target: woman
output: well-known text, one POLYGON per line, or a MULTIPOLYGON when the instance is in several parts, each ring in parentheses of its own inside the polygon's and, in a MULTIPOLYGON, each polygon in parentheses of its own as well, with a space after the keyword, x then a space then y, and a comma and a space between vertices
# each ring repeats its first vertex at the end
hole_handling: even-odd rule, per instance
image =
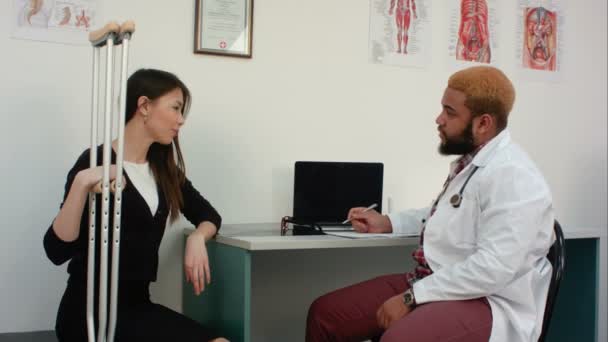
MULTIPOLYGON (((158 251, 168 217, 173 221, 178 218, 180 211, 198 229, 187 238, 184 266, 187 280, 193 283, 195 293, 200 294, 211 279, 205 242, 215 235, 221 224, 221 217, 208 201, 202 197, 185 176, 184 163, 178 141, 178 133, 190 104, 190 93, 186 86, 173 74, 159 70, 141 69, 128 79, 124 141, 124 177, 126 185, 122 193, 121 240, 116 341, 226 341, 189 318, 150 301, 149 283, 156 280, 158 264, 158 251)), ((58 311, 56 333, 60 341, 86 341, 86 293, 88 218, 88 194, 102 178, 102 167, 89 168, 89 150, 85 150, 68 174, 63 203, 58 214, 44 236, 44 246, 49 260, 58 265, 70 260, 68 267, 69 280, 58 311)), ((116 140, 112 145, 112 164, 115 160, 116 140)), ((116 174, 115 165, 111 166, 110 178, 114 179, 116 174)), ((97 152, 99 165, 102 158, 102 145, 97 152)), ((99 258, 96 258, 96 276, 99 272, 99 258)), ((99 249, 99 232, 98 228, 96 242, 99 249)), ((99 199, 96 212, 101 212, 99 199)), ((97 228, 101 226, 97 216, 97 228)), ((99 293, 96 287, 95 299, 99 293)))

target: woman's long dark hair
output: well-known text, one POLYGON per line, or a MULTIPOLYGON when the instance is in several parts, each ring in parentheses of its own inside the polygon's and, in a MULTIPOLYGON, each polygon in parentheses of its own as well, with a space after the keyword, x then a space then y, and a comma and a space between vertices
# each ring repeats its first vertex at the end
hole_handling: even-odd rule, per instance
MULTIPOLYGON (((150 147, 147 155, 147 159, 156 181, 165 195, 166 203, 170 211, 171 222, 175 221, 184 205, 181 188, 185 181, 185 166, 180 147, 178 136, 174 137, 172 144, 166 145, 153 143, 150 147)), ((178 88, 182 90, 184 101, 182 114, 187 114, 191 101, 190 92, 184 83, 173 74, 165 71, 150 69, 140 69, 130 76, 127 83, 126 110, 126 123, 132 119, 138 108, 138 99, 144 95, 152 101, 178 88)))

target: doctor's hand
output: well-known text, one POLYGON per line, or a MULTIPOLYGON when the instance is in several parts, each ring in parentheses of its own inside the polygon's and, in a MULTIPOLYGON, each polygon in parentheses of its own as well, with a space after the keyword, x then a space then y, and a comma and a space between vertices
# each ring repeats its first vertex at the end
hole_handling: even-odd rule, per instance
POLYGON ((390 298, 381 305, 376 314, 377 321, 380 326, 385 329, 388 329, 392 323, 400 319, 405 316, 411 312, 411 308, 407 306, 404 302, 403 298, 403 294, 399 294, 395 296, 390 298))
POLYGON ((348 214, 348 219, 350 219, 355 231, 362 233, 392 233, 392 225, 389 218, 386 216, 381 214, 374 210, 363 211, 367 209, 363 207, 356 207, 351 209, 348 214))
POLYGON ((185 249, 184 268, 187 282, 192 282, 194 288, 194 292, 197 296, 205 290, 205 284, 209 284, 211 280, 209 261, 206 247, 204 234, 197 230, 188 236, 185 249))

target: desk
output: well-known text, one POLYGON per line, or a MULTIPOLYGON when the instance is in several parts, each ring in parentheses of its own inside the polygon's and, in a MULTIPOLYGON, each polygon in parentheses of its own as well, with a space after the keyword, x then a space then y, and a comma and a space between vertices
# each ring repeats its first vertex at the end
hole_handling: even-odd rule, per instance
MULTIPOLYGON (((376 276, 392 273, 403 273, 411 270, 413 266, 410 255, 418 243, 418 237, 384 239, 349 239, 332 236, 280 236, 277 223, 259 224, 225 225, 216 239, 208 244, 212 282, 199 298, 194 296, 191 285, 184 282, 183 295, 183 312, 188 316, 216 329, 233 342, 246 342, 303 341, 307 309, 311 302, 320 295, 335 289, 376 276)), ((597 316, 599 272, 599 234, 594 231, 565 231, 567 260, 565 274, 557 300, 548 340, 552 342, 567 341, 595 342, 597 338, 597 316)))

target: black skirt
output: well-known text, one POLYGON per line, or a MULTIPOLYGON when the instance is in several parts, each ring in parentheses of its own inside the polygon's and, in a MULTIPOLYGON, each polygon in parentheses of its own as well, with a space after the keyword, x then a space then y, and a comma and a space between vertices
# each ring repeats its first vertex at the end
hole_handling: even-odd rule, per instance
MULTIPOLYGON (((119 291, 118 299, 117 320, 115 332, 115 342, 151 341, 194 342, 209 341, 218 337, 209 330, 199 323, 166 307, 150 302, 149 283, 126 287, 123 282, 119 291)), ((88 342, 86 320, 86 281, 70 278, 59 307, 55 329, 57 337, 60 342, 88 342)), ((97 323, 97 307, 95 307, 95 320, 97 323)))

